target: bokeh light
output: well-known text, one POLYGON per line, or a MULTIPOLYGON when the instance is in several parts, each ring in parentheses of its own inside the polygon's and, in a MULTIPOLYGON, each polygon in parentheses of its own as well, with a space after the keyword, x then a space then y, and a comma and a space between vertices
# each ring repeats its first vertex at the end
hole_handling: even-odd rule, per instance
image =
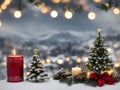
POLYGON ((52 0, 52 2, 56 3, 60 3, 61 0, 52 0))
POLYGON ((81 61, 81 58, 77 58, 76 61, 78 63, 82 62, 81 61))
POLYGON ((88 17, 90 20, 94 20, 96 18, 96 14, 94 12, 90 12, 88 13, 88 17))
POLYGON ((115 63, 114 65, 115 67, 119 67, 120 65, 119 63, 115 63))
POLYGON ((59 64, 63 64, 63 60, 62 59, 58 59, 57 63, 59 64))
POLYGON ((51 61, 48 57, 46 60, 47 63, 51 63, 51 61))
POLYGON ((71 19, 73 17, 73 13, 72 12, 67 10, 64 15, 65 15, 66 20, 67 19, 71 19))
POLYGON ((16 10, 14 13, 14 17, 16 18, 20 18, 22 15, 21 11, 20 10, 16 10))
POLYGON ((42 8, 41 11, 43 14, 49 13, 47 12, 49 11, 47 7, 46 6, 42 8))
POLYGON ((65 59, 68 63, 70 61, 70 57, 66 57, 65 59))
POLYGON ((113 13, 117 15, 120 14, 120 12, 119 8, 114 8, 113 11, 113 13))
POLYGON ((92 0, 96 3, 102 2, 101 1, 101 0, 92 0))
POLYGON ((58 16, 58 12, 55 10, 53 10, 53 12, 52 10, 50 14, 52 18, 56 18, 58 16))

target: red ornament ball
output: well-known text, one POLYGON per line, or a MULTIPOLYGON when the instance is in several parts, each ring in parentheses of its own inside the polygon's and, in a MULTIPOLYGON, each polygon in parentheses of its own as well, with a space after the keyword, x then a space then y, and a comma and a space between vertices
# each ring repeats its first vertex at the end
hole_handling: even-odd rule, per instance
POLYGON ((105 83, 111 85, 113 85, 115 83, 115 79, 112 77, 106 77, 105 79, 105 83))
POLYGON ((98 80, 99 76, 99 75, 95 73, 91 73, 90 75, 90 79, 97 80, 98 80))
POLYGON ((98 81, 97 81, 99 86, 102 87, 105 83, 103 79, 98 79, 98 81))

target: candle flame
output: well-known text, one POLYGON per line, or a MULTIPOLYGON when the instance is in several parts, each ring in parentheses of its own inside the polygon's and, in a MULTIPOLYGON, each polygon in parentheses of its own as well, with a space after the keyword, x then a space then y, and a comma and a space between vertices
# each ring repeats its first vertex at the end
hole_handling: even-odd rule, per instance
POLYGON ((16 56, 16 50, 14 48, 12 52, 14 56, 15 54, 16 56))

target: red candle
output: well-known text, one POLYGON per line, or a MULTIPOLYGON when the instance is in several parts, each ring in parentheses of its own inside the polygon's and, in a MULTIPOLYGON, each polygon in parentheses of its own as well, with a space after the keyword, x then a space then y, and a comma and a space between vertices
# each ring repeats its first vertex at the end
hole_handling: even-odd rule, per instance
POLYGON ((8 55, 7 58, 7 81, 10 82, 19 82, 23 81, 23 56, 21 55, 15 55, 15 50, 13 51, 14 55, 8 55))

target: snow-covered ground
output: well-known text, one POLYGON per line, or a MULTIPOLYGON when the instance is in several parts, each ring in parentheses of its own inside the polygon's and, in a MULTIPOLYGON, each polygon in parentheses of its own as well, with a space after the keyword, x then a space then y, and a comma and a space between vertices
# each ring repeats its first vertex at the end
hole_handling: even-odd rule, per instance
POLYGON ((87 86, 83 84, 75 84, 71 86, 66 85, 68 84, 63 83, 59 83, 59 81, 56 81, 51 79, 47 82, 39 83, 33 83, 25 81, 24 82, 14 83, 10 83, 5 80, 0 81, 0 90, 119 90, 120 86, 120 83, 118 83, 114 85, 106 85, 102 87, 93 87, 87 86))

